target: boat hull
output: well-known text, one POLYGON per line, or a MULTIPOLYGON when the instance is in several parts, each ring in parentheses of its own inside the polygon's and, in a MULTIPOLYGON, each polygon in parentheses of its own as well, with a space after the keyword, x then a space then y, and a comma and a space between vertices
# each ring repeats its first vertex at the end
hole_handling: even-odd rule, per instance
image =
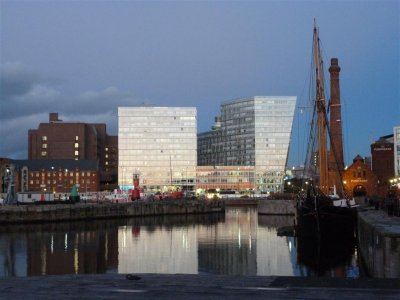
POLYGON ((328 206, 317 210, 313 209, 309 209, 306 207, 298 207, 296 211, 296 235, 301 237, 327 239, 337 238, 344 239, 350 239, 354 238, 356 230, 355 231, 356 219, 356 208, 342 207, 328 206))

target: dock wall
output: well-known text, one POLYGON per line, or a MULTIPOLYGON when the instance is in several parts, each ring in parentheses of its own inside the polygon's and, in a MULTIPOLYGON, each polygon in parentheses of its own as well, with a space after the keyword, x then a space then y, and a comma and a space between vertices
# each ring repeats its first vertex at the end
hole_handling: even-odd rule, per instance
POLYGON ((276 200, 267 199, 263 200, 259 200, 258 205, 258 213, 261 214, 284 215, 294 215, 295 213, 295 209, 296 201, 294 200, 276 200))
POLYGON ((95 219, 122 217, 148 216, 186 214, 199 214, 216 212, 220 212, 224 211, 224 203, 220 201, 204 202, 190 201, 183 201, 179 202, 151 202, 147 203, 143 202, 119 203, 85 204, 87 203, 65 204, 43 205, 34 205, 4 206, 0 207, 0 223, 7 224, 5 223, 46 222, 95 219))
POLYGON ((400 217, 389 217, 386 212, 378 210, 359 209, 358 214, 358 237, 361 256, 369 274, 371 276, 375 278, 400 278, 400 217))

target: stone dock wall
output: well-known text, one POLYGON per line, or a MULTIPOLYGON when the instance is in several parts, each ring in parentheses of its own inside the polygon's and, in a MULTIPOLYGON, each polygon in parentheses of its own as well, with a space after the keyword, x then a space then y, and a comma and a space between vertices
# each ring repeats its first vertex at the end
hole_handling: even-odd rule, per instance
POLYGON ((276 200, 267 199, 263 200, 259 200, 258 207, 258 213, 261 214, 282 215, 295 215, 296 207, 296 200, 276 200))
POLYGON ((65 204, 43 205, 32 205, 4 206, 0 207, 0 224, 32 222, 44 222, 96 219, 122 217, 148 216, 186 214, 198 214, 219 212, 223 212, 225 208, 223 201, 200 202, 198 201, 184 201, 162 202, 150 202, 110 203, 92 204, 87 203, 65 204))
POLYGON ((381 210, 369 209, 362 208, 358 210, 358 239, 361 256, 370 276, 377 278, 400 278, 400 217, 391 217, 385 212, 381 210))

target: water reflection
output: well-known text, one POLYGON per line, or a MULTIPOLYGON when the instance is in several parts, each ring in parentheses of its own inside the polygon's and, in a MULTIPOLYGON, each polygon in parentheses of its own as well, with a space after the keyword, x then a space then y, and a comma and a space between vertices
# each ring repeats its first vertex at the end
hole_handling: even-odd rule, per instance
MULTIPOLYGON (((0 277, 69 274, 110 273, 184 273, 188 274, 207 273, 231 275, 270 275, 301 276, 318 275, 333 276, 327 272, 318 272, 312 265, 317 255, 311 251, 306 251, 297 257, 296 247, 303 250, 308 248, 298 244, 294 237, 277 237, 277 228, 292 225, 294 219, 289 216, 259 216, 254 208, 234 208, 226 210, 225 214, 157 217, 46 224, 3 226, 0 230, 0 277)), ((345 253, 346 257, 353 257, 350 248, 345 253)), ((339 261, 340 265, 346 267, 349 261, 339 261)), ((349 276, 347 271, 343 276, 349 276)))

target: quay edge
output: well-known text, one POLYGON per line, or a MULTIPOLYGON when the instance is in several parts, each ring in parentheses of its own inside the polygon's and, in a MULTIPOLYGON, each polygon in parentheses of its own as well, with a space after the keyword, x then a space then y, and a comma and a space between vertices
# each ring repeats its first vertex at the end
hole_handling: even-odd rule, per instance
POLYGON ((188 214, 195 214, 216 213, 225 211, 225 206, 223 201, 202 201, 180 200, 182 201, 164 202, 139 202, 117 203, 87 203, 65 204, 33 205, 0 206, 0 224, 26 223, 33 222, 49 222, 98 219, 128 217, 165 215, 188 214))
MULTIPOLYGON (((358 209, 358 226, 357 230, 359 247, 362 259, 370 276, 377 278, 400 278, 400 218, 395 216, 389 216, 385 211, 362 207, 358 209)), ((400 288, 400 281, 398 285, 400 288)))

